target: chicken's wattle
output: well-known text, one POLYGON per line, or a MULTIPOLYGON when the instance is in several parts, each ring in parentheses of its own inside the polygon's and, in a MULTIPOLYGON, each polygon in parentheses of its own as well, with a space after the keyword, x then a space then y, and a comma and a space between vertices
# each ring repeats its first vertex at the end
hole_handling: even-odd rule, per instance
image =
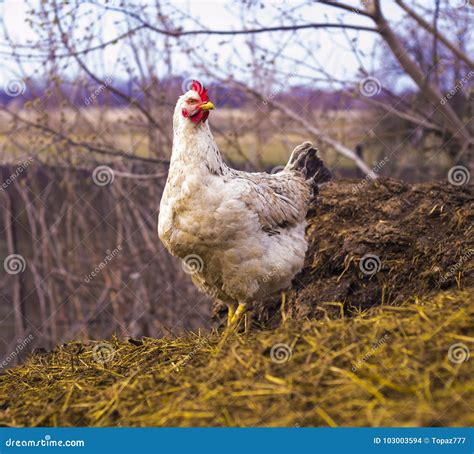
POLYGON ((195 113, 191 114, 185 109, 182 109, 182 113, 183 117, 188 118, 195 123, 197 123, 201 121, 205 122, 207 119, 209 115, 209 111, 204 111, 199 108, 198 109, 195 113))

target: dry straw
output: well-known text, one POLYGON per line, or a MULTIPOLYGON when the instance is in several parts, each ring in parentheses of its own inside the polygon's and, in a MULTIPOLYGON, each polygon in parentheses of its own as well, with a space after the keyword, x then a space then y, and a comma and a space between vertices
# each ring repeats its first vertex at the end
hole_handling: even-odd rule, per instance
POLYGON ((472 289, 463 291, 446 291, 396 307, 383 306, 349 317, 284 323, 279 329, 230 336, 221 351, 217 350, 220 334, 192 334, 176 339, 111 340, 84 344, 70 343, 44 354, 33 355, 26 363, 0 375, 0 424, 6 426, 311 426, 468 426, 474 423, 472 410, 474 400, 472 360, 455 361, 447 354, 452 344, 463 344, 468 350, 474 348, 470 321, 473 317, 472 289), (291 353, 286 361, 276 360, 271 353, 275 344, 283 344, 291 353))

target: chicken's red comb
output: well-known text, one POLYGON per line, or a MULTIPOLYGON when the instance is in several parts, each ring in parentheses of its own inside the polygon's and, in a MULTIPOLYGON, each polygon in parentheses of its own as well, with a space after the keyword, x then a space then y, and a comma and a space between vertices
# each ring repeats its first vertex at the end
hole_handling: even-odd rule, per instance
POLYGON ((201 98, 202 102, 206 102, 209 100, 208 97, 207 89, 203 87, 203 85, 197 80, 193 80, 191 85, 191 89, 197 92, 201 98))

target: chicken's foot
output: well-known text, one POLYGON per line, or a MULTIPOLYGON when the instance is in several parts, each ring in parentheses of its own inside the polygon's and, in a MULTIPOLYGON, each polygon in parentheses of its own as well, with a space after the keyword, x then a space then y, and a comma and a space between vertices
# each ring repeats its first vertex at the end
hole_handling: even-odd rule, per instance
POLYGON ((217 352, 221 351, 223 346, 227 340, 230 334, 236 332, 241 321, 244 316, 247 309, 247 303, 239 303, 236 309, 234 309, 234 306, 229 305, 228 321, 227 326, 224 331, 221 339, 220 340, 217 348, 217 352))

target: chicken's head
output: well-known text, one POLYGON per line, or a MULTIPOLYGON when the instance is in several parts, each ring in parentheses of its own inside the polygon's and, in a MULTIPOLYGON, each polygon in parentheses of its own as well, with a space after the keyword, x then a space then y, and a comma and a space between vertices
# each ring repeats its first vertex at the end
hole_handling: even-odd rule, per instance
POLYGON ((197 80, 193 80, 191 86, 190 90, 180 97, 179 103, 181 108, 181 113, 183 117, 188 119, 195 123, 204 122, 207 120, 210 110, 214 109, 214 104, 209 100, 206 88, 197 80))

